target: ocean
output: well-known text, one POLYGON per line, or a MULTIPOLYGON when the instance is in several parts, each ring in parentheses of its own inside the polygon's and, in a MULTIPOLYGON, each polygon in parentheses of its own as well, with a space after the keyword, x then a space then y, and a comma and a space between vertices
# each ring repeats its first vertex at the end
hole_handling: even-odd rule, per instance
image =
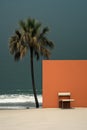
MULTIPOLYGON (((6 91, 8 90, 4 91, 0 90, 0 109, 22 109, 31 108, 35 108, 35 102, 34 98, 33 91, 28 89, 24 90, 26 89, 18 89, 14 90, 10 90, 6 91)), ((41 90, 38 91, 37 89, 37 95, 40 106, 41 108, 42 104, 42 97, 41 90)))

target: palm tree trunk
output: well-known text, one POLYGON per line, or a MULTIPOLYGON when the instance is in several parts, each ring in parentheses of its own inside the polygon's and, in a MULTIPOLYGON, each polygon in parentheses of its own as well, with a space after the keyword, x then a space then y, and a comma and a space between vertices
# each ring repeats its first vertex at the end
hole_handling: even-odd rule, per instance
POLYGON ((32 84, 34 96, 36 105, 36 108, 39 108, 39 103, 38 102, 36 90, 35 85, 34 75, 34 71, 33 58, 33 50, 34 49, 30 48, 30 58, 31 62, 30 60, 31 68, 31 72, 32 84))

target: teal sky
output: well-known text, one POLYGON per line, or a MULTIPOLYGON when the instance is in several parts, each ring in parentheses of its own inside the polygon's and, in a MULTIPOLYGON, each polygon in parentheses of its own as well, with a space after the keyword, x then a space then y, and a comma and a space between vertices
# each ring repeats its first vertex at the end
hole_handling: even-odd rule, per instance
MULTIPOLYGON (((4 91, 16 89, 24 89, 31 88, 31 83, 29 55, 28 55, 21 61, 17 63, 15 62, 14 61, 13 57, 9 54, 8 43, 9 38, 14 32, 14 30, 18 28, 18 24, 19 20, 29 18, 27 17, 32 17, 38 19, 44 26, 48 26, 50 29, 49 36, 48 34, 49 39, 53 40, 55 44, 55 48, 52 52, 51 60, 52 59, 87 59, 87 0, 0 0, 0 91, 4 90, 4 91)), ((41 88, 41 61, 36 62, 36 59, 35 61, 35 70, 36 84, 37 88, 41 88)))

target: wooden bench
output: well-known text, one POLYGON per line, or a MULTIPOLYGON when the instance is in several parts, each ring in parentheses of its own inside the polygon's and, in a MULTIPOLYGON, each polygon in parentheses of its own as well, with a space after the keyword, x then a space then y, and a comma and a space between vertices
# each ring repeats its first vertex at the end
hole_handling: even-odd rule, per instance
POLYGON ((59 108, 71 108, 70 103, 75 100, 70 98, 71 94, 70 92, 60 92, 58 93, 59 103, 59 108))

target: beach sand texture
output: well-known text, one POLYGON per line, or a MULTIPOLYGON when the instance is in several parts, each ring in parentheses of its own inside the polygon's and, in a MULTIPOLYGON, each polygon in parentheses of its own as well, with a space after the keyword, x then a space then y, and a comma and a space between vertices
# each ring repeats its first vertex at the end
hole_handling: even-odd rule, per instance
POLYGON ((18 110, 0 110, 0 130, 87 130, 87 108, 83 108, 67 109, 63 109, 55 108, 45 109, 39 108, 41 109, 34 109, 18 110))

